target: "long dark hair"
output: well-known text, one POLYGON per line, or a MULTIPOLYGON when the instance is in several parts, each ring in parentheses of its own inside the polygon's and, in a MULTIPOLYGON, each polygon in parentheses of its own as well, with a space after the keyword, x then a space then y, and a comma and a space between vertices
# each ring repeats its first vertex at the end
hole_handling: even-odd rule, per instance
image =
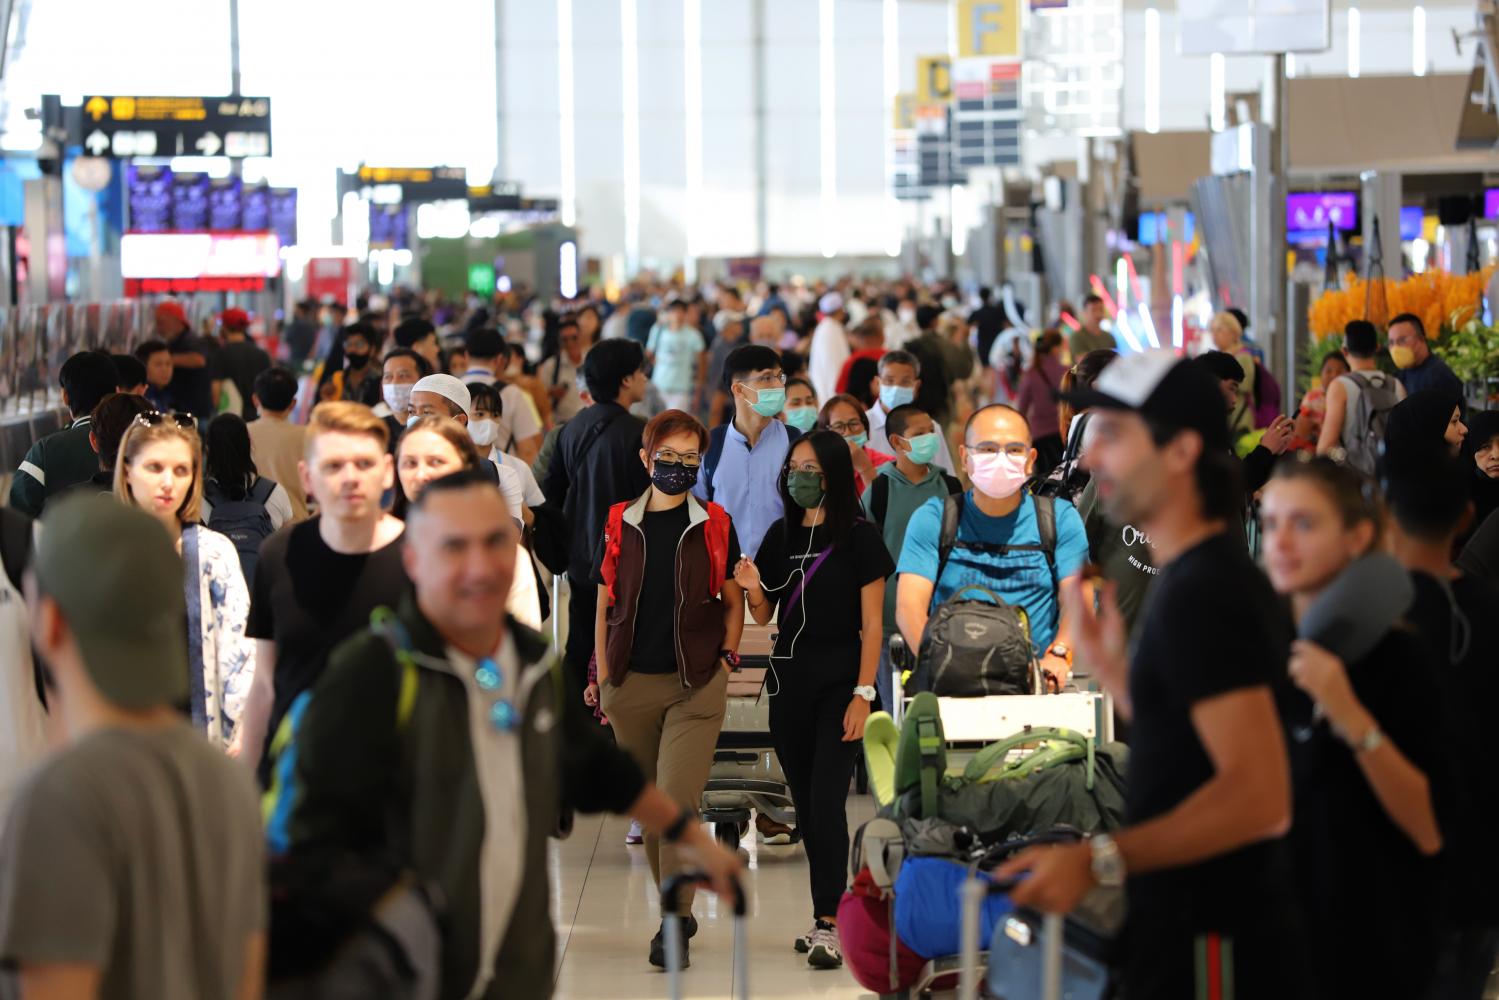
POLYGON ((214 482, 232 500, 242 500, 253 487, 260 475, 252 458, 251 442, 246 424, 240 415, 227 411, 214 417, 207 426, 206 441, 205 479, 214 482))
POLYGON ((1035 343, 1031 367, 1035 370, 1044 372, 1043 360, 1064 344, 1062 334, 1057 330, 1052 328, 1044 331, 1035 343))
POLYGON ((824 520, 827 536, 834 545, 846 542, 853 524, 861 517, 849 445, 840 435, 828 430, 815 430, 796 442, 788 453, 778 480, 778 487, 783 502, 786 531, 800 524, 805 510, 791 498, 787 484, 787 474, 791 465, 791 456, 802 442, 810 443, 822 471, 825 493, 823 504, 824 520))

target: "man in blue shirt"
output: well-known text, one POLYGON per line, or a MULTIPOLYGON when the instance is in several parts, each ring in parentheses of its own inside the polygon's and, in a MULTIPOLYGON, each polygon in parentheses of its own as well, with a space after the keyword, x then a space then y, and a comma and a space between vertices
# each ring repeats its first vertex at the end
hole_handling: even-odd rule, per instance
POLYGON ((964 497, 956 544, 939 576, 939 546, 943 500, 933 497, 911 516, 897 568, 896 620, 909 648, 918 650, 931 610, 965 585, 980 584, 1023 611, 1030 624, 1032 643, 1044 669, 1063 683, 1069 677, 1073 656, 1069 623, 1059 608, 1059 587, 1080 573, 1089 552, 1083 521, 1069 502, 1055 499, 1056 540, 1053 569, 1042 550, 1036 515, 1036 499, 1023 489, 1037 458, 1026 418, 1010 407, 996 403, 976 411, 967 423, 960 458, 974 486, 964 497))
POLYGON ((724 363, 723 385, 735 403, 734 421, 714 428, 693 493, 700 499, 716 501, 732 518, 744 555, 752 560, 769 526, 785 514, 779 486, 786 457, 800 433, 776 418, 785 405, 785 378, 777 351, 761 345, 744 344, 731 351, 724 363))
POLYGON ((1397 376, 1408 394, 1427 389, 1438 390, 1453 398, 1465 414, 1464 389, 1461 381, 1444 361, 1431 351, 1422 320, 1414 314, 1404 313, 1392 318, 1388 330, 1388 343, 1391 359, 1400 370, 1397 376))

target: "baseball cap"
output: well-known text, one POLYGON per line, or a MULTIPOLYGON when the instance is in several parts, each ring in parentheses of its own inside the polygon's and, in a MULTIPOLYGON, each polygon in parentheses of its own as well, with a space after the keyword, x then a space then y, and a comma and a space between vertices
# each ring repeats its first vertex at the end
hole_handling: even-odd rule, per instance
POLYGON ((819 312, 825 315, 841 310, 844 306, 844 300, 840 293, 835 291, 826 293, 820 298, 818 306, 819 312))
POLYGON ((1091 388, 1062 394, 1062 398, 1079 409, 1094 408, 1131 411, 1172 430, 1195 430, 1202 436, 1205 447, 1227 449, 1230 445, 1223 395, 1211 375, 1191 360, 1178 357, 1172 350, 1160 349, 1124 355, 1104 369, 1091 388))
POLYGON ((244 310, 236 308, 227 308, 220 315, 220 322, 223 327, 238 330, 247 329, 251 318, 244 310))
POLYGON ((472 401, 470 392, 460 380, 452 375, 439 373, 422 377, 412 387, 412 392, 430 392, 444 397, 459 407, 468 418, 472 419, 472 401))
POLYGON ((159 303, 155 309, 155 315, 158 321, 164 317, 171 317, 185 324, 188 322, 183 306, 177 300, 166 300, 159 303))
POLYGON ((468 353, 472 356, 482 358, 489 358, 496 357, 504 351, 503 337, 498 330, 491 327, 480 327, 467 332, 464 339, 465 347, 468 353))
POLYGON ((71 496, 48 504, 36 548, 34 568, 40 590, 57 602, 79 647, 87 674, 106 700, 119 707, 136 710, 185 702, 189 693, 183 563, 168 532, 151 515, 101 494, 71 496))

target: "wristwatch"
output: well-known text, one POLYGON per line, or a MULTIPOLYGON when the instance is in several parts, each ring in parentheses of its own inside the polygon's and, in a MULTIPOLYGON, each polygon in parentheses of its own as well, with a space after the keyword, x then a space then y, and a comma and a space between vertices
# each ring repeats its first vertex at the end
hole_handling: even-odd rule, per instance
POLYGON ((866 685, 862 685, 853 687, 853 694, 866 700, 872 703, 877 697, 877 690, 874 686, 866 685))
POLYGON ((1376 723, 1360 738, 1355 740, 1345 735, 1344 740, 1356 755, 1368 753, 1378 749, 1385 741, 1384 735, 1376 723))
POLYGON ((1069 646, 1061 642, 1056 642, 1049 648, 1048 653, 1056 656, 1065 660, 1070 667, 1073 662, 1073 652, 1069 646))
POLYGON ((719 656, 733 669, 739 669, 740 665, 740 658, 736 651, 725 649, 721 649, 719 656))
POLYGON ((1125 880, 1125 866, 1122 854, 1113 838, 1106 834, 1094 834, 1088 841, 1092 856, 1091 865, 1091 872, 1098 885, 1110 888, 1116 888, 1122 886, 1125 880))

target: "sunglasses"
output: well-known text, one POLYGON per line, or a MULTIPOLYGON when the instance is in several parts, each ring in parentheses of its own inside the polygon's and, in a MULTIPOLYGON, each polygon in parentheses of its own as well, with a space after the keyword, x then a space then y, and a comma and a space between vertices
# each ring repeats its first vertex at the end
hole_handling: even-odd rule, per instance
POLYGON ((145 427, 152 427, 160 425, 165 421, 170 420, 182 428, 191 429, 196 428, 196 421, 192 415, 178 412, 164 413, 157 411, 151 411, 137 415, 131 423, 145 427))

